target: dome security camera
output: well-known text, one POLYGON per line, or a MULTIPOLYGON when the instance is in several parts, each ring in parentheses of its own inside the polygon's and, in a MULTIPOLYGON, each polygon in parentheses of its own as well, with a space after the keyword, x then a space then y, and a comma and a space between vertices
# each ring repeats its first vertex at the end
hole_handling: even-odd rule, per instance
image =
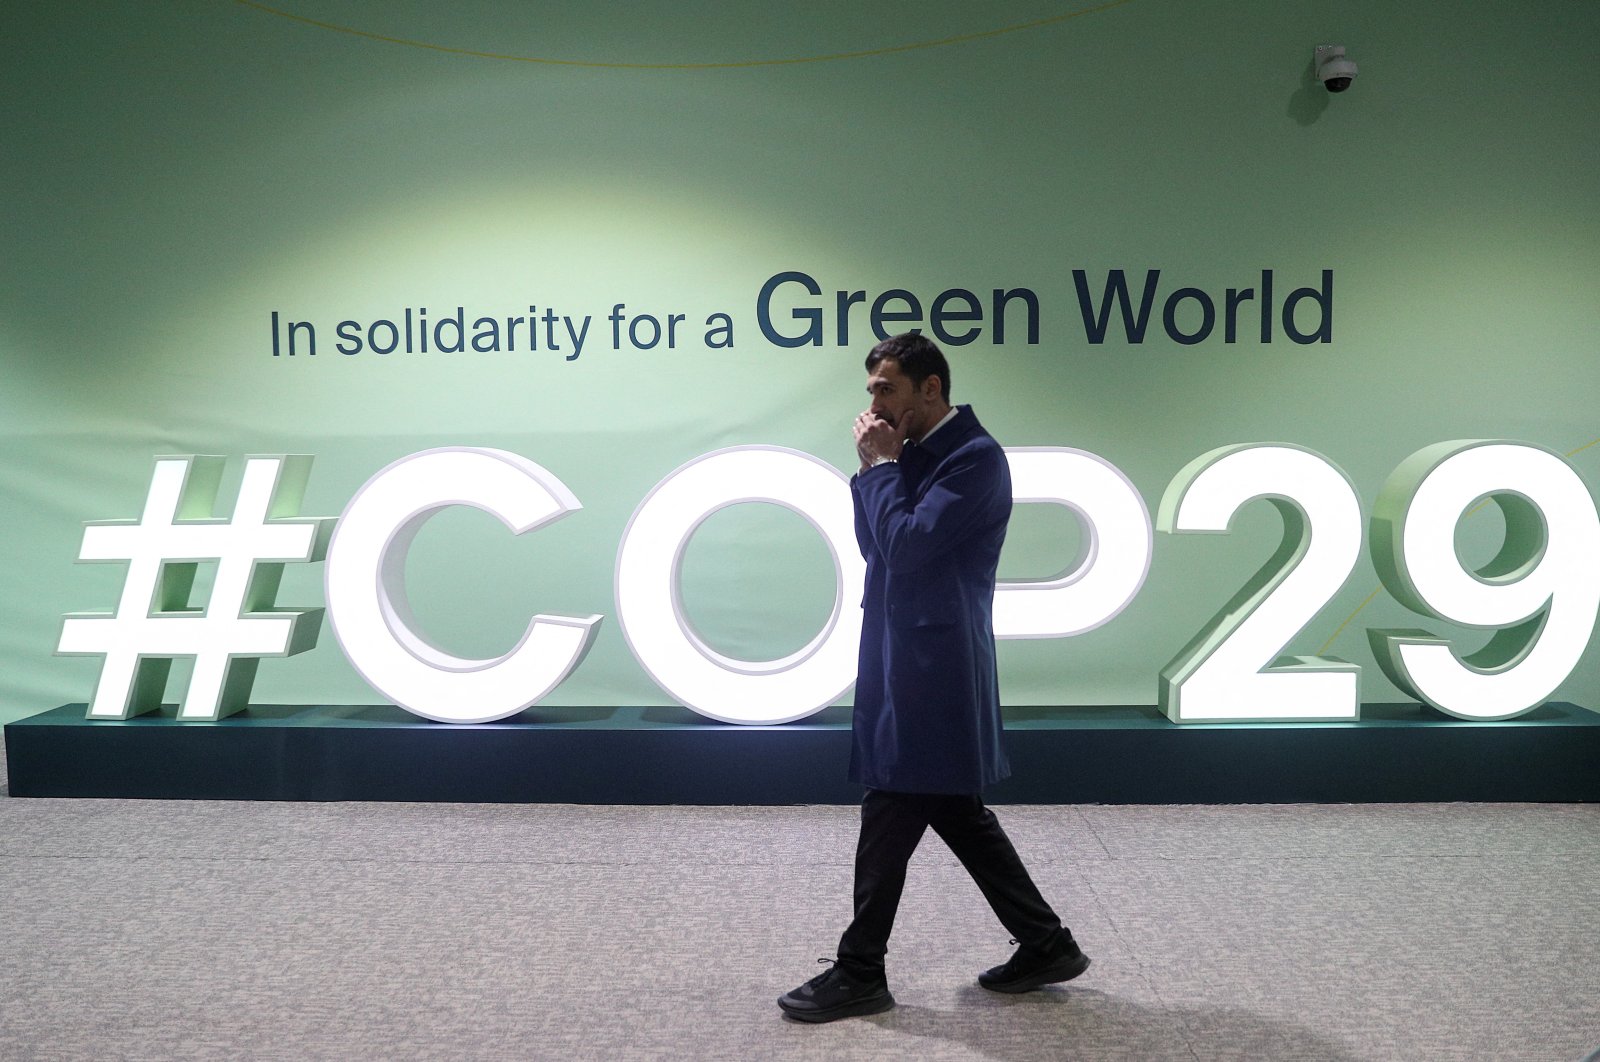
POLYGON ((1314 51, 1314 67, 1317 77, 1331 94, 1345 92, 1351 85, 1358 72, 1357 64, 1345 57, 1345 47, 1340 45, 1317 45, 1314 51))

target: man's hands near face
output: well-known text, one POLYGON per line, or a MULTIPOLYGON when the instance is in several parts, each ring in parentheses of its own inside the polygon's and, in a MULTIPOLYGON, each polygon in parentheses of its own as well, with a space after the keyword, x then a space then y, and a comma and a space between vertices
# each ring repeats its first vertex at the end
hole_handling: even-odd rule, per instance
POLYGON ((910 429, 915 418, 910 410, 902 415, 900 424, 897 428, 868 410, 858 415, 852 427, 862 471, 882 460, 899 458, 910 429))

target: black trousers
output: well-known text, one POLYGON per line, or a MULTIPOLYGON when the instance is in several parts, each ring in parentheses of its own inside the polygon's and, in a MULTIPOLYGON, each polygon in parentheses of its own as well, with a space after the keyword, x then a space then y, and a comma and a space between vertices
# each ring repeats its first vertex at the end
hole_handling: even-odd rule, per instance
POLYGON ((1046 951, 1071 938, 1037 888, 998 821, 978 795, 904 793, 869 789, 864 798, 855 867, 854 919, 840 939, 838 964, 859 973, 876 974, 882 971, 893 922, 903 890, 908 862, 929 826, 961 861, 1006 929, 1019 943, 1046 951))

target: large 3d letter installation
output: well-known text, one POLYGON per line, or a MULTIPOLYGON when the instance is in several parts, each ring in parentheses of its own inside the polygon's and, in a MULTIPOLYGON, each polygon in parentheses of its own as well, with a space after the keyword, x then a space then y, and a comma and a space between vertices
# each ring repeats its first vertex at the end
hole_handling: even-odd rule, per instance
MULTIPOLYGON (((195 669, 178 718, 209 721, 245 706, 260 657, 300 653, 315 643, 322 610, 275 605, 283 564, 326 559, 324 600, 345 656, 370 685, 410 712, 445 723, 475 723, 507 718, 545 698, 585 659, 602 617, 534 614, 520 643, 498 658, 464 659, 445 652, 418 633, 403 575, 409 545, 430 516, 454 504, 481 508, 521 535, 582 508, 560 479, 531 460, 505 451, 465 447, 423 451, 392 463, 359 488, 327 541, 331 520, 296 518, 310 458, 250 457, 231 520, 213 516, 222 458, 159 458, 141 518, 87 524, 80 559, 129 564, 117 611, 67 616, 57 651, 105 656, 89 718, 121 719, 158 706, 173 658, 193 657, 195 669), (205 608, 191 604, 198 564, 216 561, 216 576, 205 608)), ((855 542, 847 479, 837 470, 802 451, 743 445, 705 455, 669 473, 638 506, 618 545, 614 593, 621 628, 639 665, 678 702, 711 719, 773 725, 802 718, 843 697, 853 682, 863 564, 855 542), (715 650, 686 617, 681 575, 684 550, 703 521, 723 507, 770 503, 798 512, 820 533, 834 561, 834 603, 828 618, 806 646, 777 660, 744 660, 715 650)), ((1424 448, 1401 464, 1377 497, 1369 537, 1375 568, 1395 599, 1432 620, 1495 631, 1484 648, 1463 654, 1428 630, 1369 630, 1378 665, 1401 690, 1451 716, 1488 720, 1513 718, 1541 704, 1577 666, 1600 611, 1600 518, 1582 481, 1561 457, 1534 445, 1500 441, 1455 441, 1424 448), (1505 545, 1481 570, 1467 571, 1454 548, 1457 525, 1490 500, 1505 517, 1505 545)), ((1331 657, 1277 655, 1344 586, 1361 555, 1361 505, 1348 477, 1324 457, 1291 444, 1239 444, 1215 449, 1187 464, 1165 490, 1154 525, 1167 534, 1224 534, 1241 508, 1259 499, 1277 508, 1285 525, 1280 547, 1158 675, 1159 703, 1174 722, 1350 720, 1360 715, 1360 666, 1331 657)), ((1067 638, 1112 621, 1143 587, 1152 557, 1152 521, 1139 493, 1121 472, 1094 453, 1041 446, 1009 450, 1015 502, 1064 506, 1080 522, 1082 549, 1054 578, 998 585, 994 621, 1000 638, 1067 638)))

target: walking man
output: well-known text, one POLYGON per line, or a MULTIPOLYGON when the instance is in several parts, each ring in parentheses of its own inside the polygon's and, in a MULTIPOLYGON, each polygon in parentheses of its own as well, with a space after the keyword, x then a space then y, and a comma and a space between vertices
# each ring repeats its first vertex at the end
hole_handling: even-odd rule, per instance
POLYGON ((1010 841, 980 796, 983 788, 1010 775, 1002 741, 992 610, 996 571, 1013 501, 1007 459, 967 406, 951 407, 949 365, 937 346, 921 335, 905 334, 878 343, 866 358, 871 405, 855 421, 854 434, 861 467, 851 481, 857 539, 867 563, 863 624, 855 699, 850 779, 866 786, 855 864, 854 918, 843 935, 832 967, 777 1000, 787 1017, 817 1023, 893 1008, 885 970, 887 945, 911 855, 929 826, 957 856, 1019 947, 1008 961, 977 976, 980 986, 997 992, 1023 992, 1077 977, 1090 962, 1039 892, 1010 841))

